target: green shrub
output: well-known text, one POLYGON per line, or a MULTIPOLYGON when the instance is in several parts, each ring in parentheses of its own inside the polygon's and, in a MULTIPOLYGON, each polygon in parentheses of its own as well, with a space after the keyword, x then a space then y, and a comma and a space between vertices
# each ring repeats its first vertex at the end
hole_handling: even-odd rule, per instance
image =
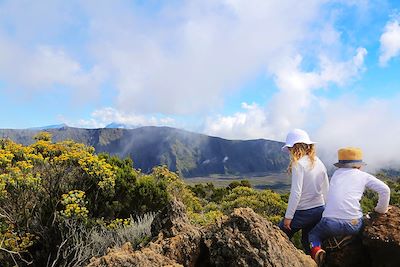
POLYGON ((257 213, 267 218, 273 222, 278 222, 282 217, 284 213, 286 208, 286 204, 281 199, 279 194, 275 193, 270 190, 266 190, 258 191, 251 188, 239 186, 233 189, 230 194, 224 197, 221 206, 224 213, 231 213, 234 208, 244 207, 248 207, 253 209, 257 213))

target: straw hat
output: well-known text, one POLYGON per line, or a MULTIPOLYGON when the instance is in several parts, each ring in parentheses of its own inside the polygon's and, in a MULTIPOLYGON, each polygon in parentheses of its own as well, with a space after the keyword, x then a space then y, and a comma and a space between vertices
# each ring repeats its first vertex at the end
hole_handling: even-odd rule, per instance
POLYGON ((338 162, 334 164, 337 167, 342 168, 346 168, 361 167, 366 165, 366 164, 362 159, 363 156, 361 148, 347 147, 346 148, 342 148, 338 150, 338 162))
POLYGON ((287 136, 285 145, 281 148, 283 152, 284 151, 288 151, 288 147, 289 148, 293 147, 296 143, 315 144, 315 142, 311 141, 309 135, 303 130, 299 129, 295 129, 291 131, 290 131, 287 136))

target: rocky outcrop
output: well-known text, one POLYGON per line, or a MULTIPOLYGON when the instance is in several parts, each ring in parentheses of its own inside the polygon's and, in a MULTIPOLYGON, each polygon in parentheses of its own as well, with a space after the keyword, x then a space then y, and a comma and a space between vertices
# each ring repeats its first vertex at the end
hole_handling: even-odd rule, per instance
POLYGON ((201 252, 202 230, 196 227, 191 224, 186 214, 185 206, 180 201, 173 200, 170 204, 166 206, 162 212, 158 214, 154 220, 151 227, 152 235, 156 236, 156 240, 149 244, 149 249, 150 248, 175 261, 185 266, 195 266, 199 258, 201 252))
POLYGON ((155 238, 144 248, 134 251, 128 243, 121 249, 111 250, 106 256, 95 259, 89 264, 90 267, 129 266, 187 266, 191 267, 210 266, 295 266, 316 266, 311 258, 296 248, 280 230, 270 222, 250 209, 241 208, 237 209, 229 216, 211 226, 204 228, 199 228, 191 225, 186 215, 185 208, 182 203, 175 201, 165 208, 155 219, 152 225, 152 232, 155 238))
POLYGON ((217 224, 210 227, 206 233, 204 239, 209 252, 211 266, 272 266, 276 267, 281 266, 283 267, 290 266, 294 267, 299 266, 315 266, 314 261, 300 250, 296 249, 293 245, 281 231, 270 222, 266 220, 251 209, 247 208, 240 208, 235 210, 228 218, 217 224))
POLYGON ((396 267, 400 266, 400 209, 397 207, 391 207, 385 215, 372 214, 370 219, 365 221, 365 229, 363 233, 363 244, 368 250, 371 261, 371 266, 375 266, 396 267))
POLYGON ((173 260, 172 260, 158 252, 148 248, 144 248, 139 251, 134 251, 130 243, 125 243, 121 248, 117 249, 110 249, 108 254, 104 256, 97 259, 93 259, 91 263, 87 266, 106 267, 111 267, 109 266, 117 267, 144 266, 165 266, 182 267, 182 265, 177 263, 173 260))
POLYGON ((339 249, 327 250, 327 254, 325 267, 396 267, 400 266, 400 209, 397 207, 391 207, 387 213, 382 215, 375 213, 370 214, 369 218, 364 218, 365 226, 363 231, 359 236, 355 236, 349 244, 339 249))

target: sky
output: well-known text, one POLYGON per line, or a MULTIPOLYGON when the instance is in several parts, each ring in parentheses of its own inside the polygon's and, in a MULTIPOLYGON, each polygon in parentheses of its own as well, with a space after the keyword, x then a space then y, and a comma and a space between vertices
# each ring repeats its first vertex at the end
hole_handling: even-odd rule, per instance
POLYGON ((400 146, 400 2, 396 0, 267 0, 193 0, 189 1, 123 0, 39 0, 34 2, 25 0, 0 0, 0 128, 25 128, 65 123, 70 126, 88 128, 99 128, 113 122, 139 126, 151 125, 175 127, 230 139, 253 139, 262 138, 283 141, 288 131, 295 128, 305 129, 318 144, 322 158, 334 158, 340 146, 357 146, 364 149, 365 158, 374 166, 400 164, 397 150, 400 146))

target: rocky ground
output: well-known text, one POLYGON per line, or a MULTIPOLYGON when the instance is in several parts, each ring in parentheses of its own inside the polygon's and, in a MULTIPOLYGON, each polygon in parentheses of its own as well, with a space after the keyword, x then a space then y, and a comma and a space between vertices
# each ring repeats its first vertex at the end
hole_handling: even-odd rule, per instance
POLYGON ((191 225, 186 215, 185 208, 182 203, 175 201, 165 208, 155 219, 152 225, 152 234, 156 237, 146 247, 134 252, 128 243, 120 249, 110 251, 106 256, 93 260, 89 265, 90 267, 111 266, 219 266, 272 266, 276 267, 299 266, 315 266, 313 260, 295 247, 281 231, 269 221, 255 213, 252 209, 244 208, 237 209, 230 215, 213 225, 205 228, 199 228, 191 225))
MULTIPOLYGON (((192 267, 211 266, 256 266, 277 267, 316 266, 312 259, 301 251, 295 248, 285 235, 273 224, 250 209, 246 208, 238 208, 229 216, 208 227, 200 228, 193 226, 186 215, 184 204, 174 201, 157 216, 152 225, 153 240, 143 248, 134 251, 128 242, 120 249, 113 249, 105 256, 92 260, 89 267, 112 266, 188 266, 192 267)), ((351 243, 342 248, 327 251, 326 267, 341 266, 391 267, 400 266, 400 209, 393 206, 387 214, 379 216, 372 214, 370 219, 366 219, 366 225, 362 235, 353 238, 351 243)))

